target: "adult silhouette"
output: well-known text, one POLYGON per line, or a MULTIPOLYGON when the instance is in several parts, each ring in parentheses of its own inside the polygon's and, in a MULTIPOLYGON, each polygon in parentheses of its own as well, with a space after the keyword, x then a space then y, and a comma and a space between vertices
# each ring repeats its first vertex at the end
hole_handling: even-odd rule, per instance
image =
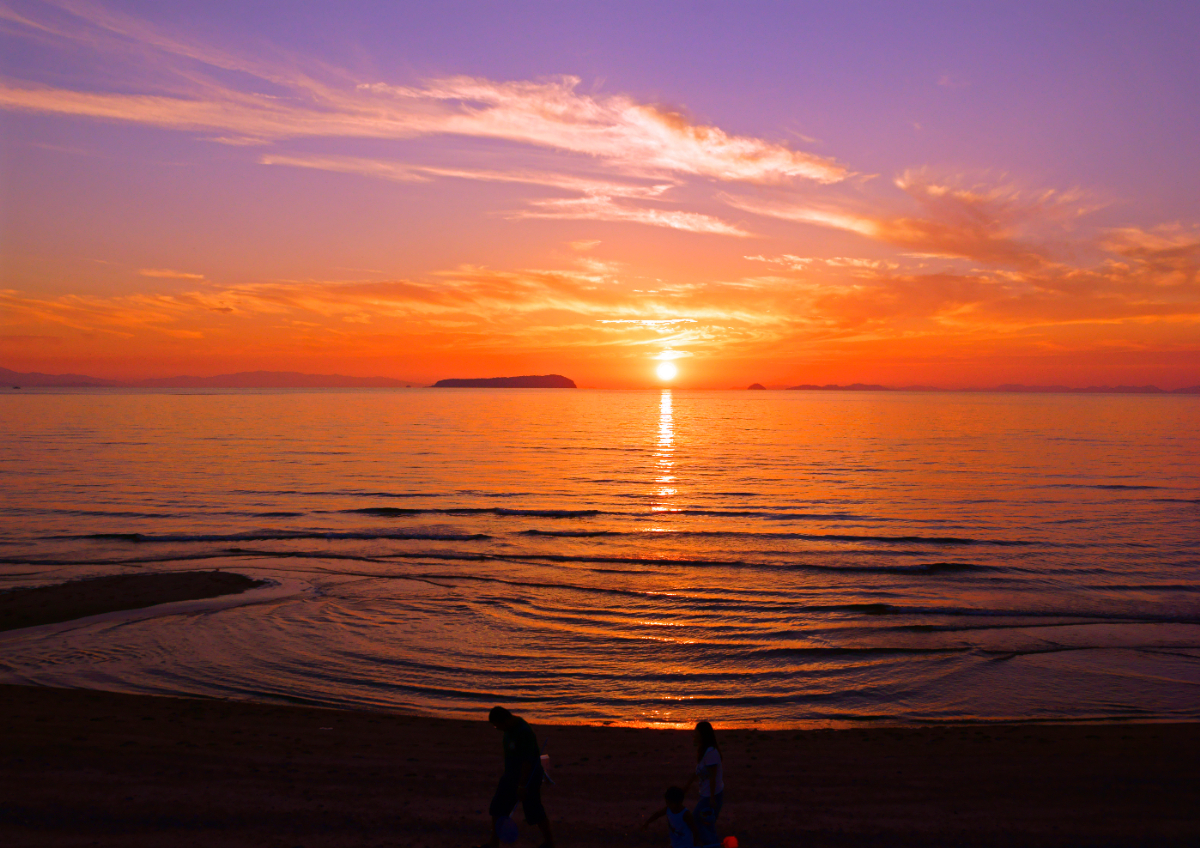
POLYGON ((504 771, 489 807, 489 813, 492 818, 492 835, 487 848, 499 848, 501 822, 509 817, 517 805, 521 804, 526 822, 539 827, 543 836, 542 848, 553 848, 554 842, 548 818, 541 799, 540 790, 544 775, 540 757, 540 750, 535 733, 525 720, 501 706, 494 706, 489 713, 489 723, 503 734, 504 771))

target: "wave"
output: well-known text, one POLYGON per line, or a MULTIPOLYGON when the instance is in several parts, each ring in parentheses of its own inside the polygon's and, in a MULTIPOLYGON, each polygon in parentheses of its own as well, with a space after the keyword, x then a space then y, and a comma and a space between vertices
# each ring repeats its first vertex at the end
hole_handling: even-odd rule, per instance
MULTIPOLYGON (((446 515, 457 516, 490 515, 505 517, 583 518, 612 517, 643 519, 656 519, 679 516, 705 518, 746 518, 773 521, 838 521, 879 523, 898 522, 913 524, 947 526, 941 519, 923 519, 880 517, 850 512, 810 512, 790 510, 727 510, 684 508, 656 511, 591 508, 575 509, 554 509, 487 507, 407 507, 374 506, 342 509, 335 511, 341 514, 353 514, 383 517, 404 517, 424 515, 446 515)), ((639 500, 644 499, 643 495, 631 496, 639 500)))
POLYGON ((762 518, 770 520, 834 520, 883 522, 901 520, 889 518, 865 516, 853 513, 774 512, 759 510, 715 510, 693 509, 677 509, 668 511, 672 515, 678 515, 708 517, 743 517, 762 518))
MULTIPOLYGON (((588 570, 604 573, 638 574, 655 567, 688 568, 722 567, 766 570, 832 572, 849 574, 948 575, 965 572, 995 570, 997 566, 955 562, 873 565, 849 565, 814 562, 773 562, 738 559, 713 559, 686 557, 659 557, 542 553, 534 552, 497 554, 471 551, 393 551, 375 555, 343 551, 319 550, 279 550, 232 547, 216 551, 194 552, 146 557, 97 558, 22 556, 0 557, 0 564, 55 566, 85 565, 133 565, 227 557, 255 557, 338 560, 383 564, 408 560, 456 562, 476 562, 483 561, 557 563, 586 565, 627 565, 641 567, 625 569, 595 567, 588 570)), ((126 541, 130 543, 212 541, 216 536, 148 536, 144 534, 93 534, 75 538, 126 541)), ((458 541, 453 535, 419 534, 347 534, 350 538, 449 541, 458 541)), ((268 539, 258 538, 260 534, 231 534, 235 541, 254 541, 330 538, 327 534, 281 534, 268 539)), ((491 538, 486 536, 469 536, 468 540, 491 538)))
POLYGON ((529 529, 530 530, 519 531, 519 535, 559 538, 582 538, 624 536, 631 534, 621 531, 609 531, 605 530, 587 531, 583 530, 577 531, 556 531, 529 529))
MULTIPOLYGON (((846 514, 787 514, 740 511, 679 510, 666 513, 640 512, 622 512, 594 509, 517 509, 490 507, 468 508, 428 508, 364 507, 339 511, 346 514, 370 515, 376 517, 405 517, 423 515, 467 516, 480 515, 565 519, 610 516, 657 518, 667 515, 722 517, 799 518, 819 520, 850 520, 846 514)), ((657 530, 652 533, 657 537, 667 536, 685 538, 754 538, 943 545, 1030 546, 1064 547, 1065 543, 1038 542, 1027 540, 987 539, 947 536, 866 534, 831 534, 778 532, 758 533, 740 530, 657 530)), ((537 528, 519 531, 519 535, 572 537, 611 536, 645 537, 650 530, 546 531, 537 528)))
POLYGON ((1144 484, 1091 484, 1069 483, 1053 483, 1051 484, 1046 484, 1046 488, 1062 488, 1085 489, 1110 490, 1130 490, 1134 491, 1143 490, 1154 490, 1168 488, 1163 486, 1144 484))
MULTIPOLYGON (((10 557, 0 558, 0 565, 36 565, 54 568, 58 567, 83 565, 88 566, 111 566, 134 567, 175 562, 188 562, 202 560, 235 558, 239 556, 250 556, 250 552, 244 553, 235 551, 200 552, 183 554, 173 554, 151 557, 129 557, 100 559, 89 557, 81 559, 10 557)), ((253 556, 261 557, 271 555, 254 551, 253 556)), ((6 572, 5 576, 13 576, 14 572, 6 572)))
POLYGON ((487 515, 553 518, 574 518, 593 517, 601 515, 616 515, 629 513, 616 513, 593 509, 574 510, 562 509, 520 509, 493 507, 463 508, 415 508, 411 509, 387 507, 366 507, 341 510, 340 513, 370 515, 379 517, 420 515, 424 514, 437 515, 487 515))
POLYGON ((531 497, 534 493, 517 491, 505 492, 465 489, 437 492, 403 492, 360 490, 355 489, 327 490, 264 489, 233 489, 231 493, 264 496, 278 495, 291 496, 309 496, 321 498, 330 497, 356 497, 365 498, 370 497, 396 499, 419 498, 428 498, 432 499, 443 498, 451 494, 463 496, 509 499, 519 497, 531 497))
POLYGON ((1041 544, 1047 544, 1021 540, 1003 540, 907 535, 831 534, 791 533, 747 533, 735 531, 667 531, 676 536, 715 537, 739 537, 825 541, 896 543, 944 545, 955 546, 983 545, 992 546, 1027 546, 1041 544))
POLYGON ((1106 624, 1178 624, 1189 625, 1200 624, 1200 615, 1174 614, 1125 613, 1071 609, 1048 610, 1044 609, 998 609, 987 610, 975 608, 897 607, 898 611, 917 616, 939 616, 972 620, 995 618, 1020 619, 1032 619, 1035 623, 940 624, 925 623, 906 625, 901 628, 917 632, 952 632, 962 630, 972 630, 1055 627, 1106 624), (1042 623, 1046 619, 1053 623, 1042 623))
POLYGON ((357 490, 305 490, 283 489, 233 489, 232 494, 265 495, 283 495, 290 496, 295 495, 321 497, 340 496, 394 498, 439 497, 443 493, 399 492, 369 491, 357 490))
POLYGON ((100 533, 51 537, 57 539, 100 540, 125 541, 135 543, 220 543, 250 541, 276 541, 314 539, 337 540, 368 540, 469 541, 486 540, 493 537, 485 534, 415 533, 376 531, 282 531, 250 531, 226 534, 178 534, 100 533))
MULTIPOLYGON (((995 570, 995 567, 971 563, 953 562, 935 562, 909 565, 873 566, 862 566, 842 567, 838 570, 848 570, 866 572, 927 574, 950 574, 990 570, 995 570)), ((821 569, 838 568, 815 564, 811 567, 821 569)))
POLYGON ((177 513, 166 513, 135 511, 114 511, 79 509, 64 509, 29 507, 4 507, 0 512, 12 515, 45 515, 87 517, 148 519, 174 519, 192 517, 192 515, 177 513))
POLYGON ((924 647, 892 646, 869 646, 867 647, 765 647, 753 649, 743 652, 748 656, 756 658, 775 657, 792 657, 819 658, 883 656, 890 655, 917 655, 960 654, 979 650, 971 646, 924 647))
POLYGON ((585 536, 592 535, 623 536, 633 538, 729 538, 861 542, 922 544, 960 546, 980 545, 987 546, 1026 546, 1039 545, 1049 547, 1061 547, 1063 543, 1044 543, 1021 540, 998 540, 910 535, 902 536, 855 534, 775 533, 758 533, 742 531, 701 531, 679 530, 655 531, 642 530, 632 531, 597 531, 593 533, 583 532, 527 530, 520 531, 520 535, 544 536, 585 536))

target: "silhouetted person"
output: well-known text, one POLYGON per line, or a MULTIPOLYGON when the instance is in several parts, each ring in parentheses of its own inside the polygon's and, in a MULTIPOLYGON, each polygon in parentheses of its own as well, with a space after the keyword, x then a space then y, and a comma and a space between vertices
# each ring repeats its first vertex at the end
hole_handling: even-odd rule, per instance
POLYGON ((648 818, 641 828, 645 829, 655 820, 666 815, 669 829, 670 848, 694 848, 698 839, 696 824, 693 816, 684 804, 685 791, 677 786, 672 786, 666 790, 664 797, 666 805, 648 818))
POLYGON ((489 712, 489 722, 498 730, 503 732, 504 771, 489 807, 493 823, 491 840, 486 844, 492 848, 498 848, 500 837, 499 829, 501 820, 511 815, 516 805, 521 802, 526 823, 539 826, 544 839, 542 848, 553 848, 554 843, 547 815, 541 800, 540 789, 544 775, 540 757, 540 749, 535 733, 526 722, 503 707, 497 705, 489 712))
POLYGON ((684 788, 685 792, 698 779, 700 796, 695 808, 695 817, 699 839, 698 844, 703 848, 710 846, 719 846, 721 841, 716 832, 715 825, 723 804, 723 771, 720 751, 712 725, 707 721, 701 721, 696 724, 693 735, 697 756, 697 767, 684 788))

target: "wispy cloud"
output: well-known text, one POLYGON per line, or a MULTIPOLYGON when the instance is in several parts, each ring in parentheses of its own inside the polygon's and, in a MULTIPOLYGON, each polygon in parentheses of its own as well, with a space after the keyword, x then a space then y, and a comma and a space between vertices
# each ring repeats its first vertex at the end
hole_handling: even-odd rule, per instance
POLYGON ((1077 191, 1062 192, 1050 190, 1029 193, 1007 183, 962 185, 959 179, 934 179, 924 170, 909 170, 896 179, 894 184, 916 203, 921 215, 886 215, 861 213, 842 206, 760 200, 728 195, 724 199, 734 207, 759 215, 849 231, 884 243, 931 256, 962 258, 989 264, 1033 267, 1050 260, 1050 248, 1039 240, 1036 230, 1076 218, 1093 209, 1077 191))
POLYGON ((502 171, 481 169, 440 167, 360 157, 336 156, 270 154, 260 157, 261 164, 290 166, 331 171, 405 182, 427 181, 436 177, 536 185, 593 195, 612 197, 654 199, 672 187, 672 183, 647 185, 562 173, 521 170, 502 171))
POLYGON ((397 85, 376 81, 354 81, 342 70, 318 67, 303 71, 285 63, 246 59, 169 36, 140 21, 88 4, 63 4, 69 16, 52 24, 31 16, 11 15, 9 23, 27 34, 52 35, 100 50, 116 49, 110 38, 115 33, 161 55, 198 63, 198 68, 177 68, 176 91, 163 94, 161 77, 141 93, 72 90, 45 85, 0 83, 0 108, 133 122, 189 132, 217 132, 224 141, 280 140, 317 137, 402 139, 428 135, 450 135, 512 142, 592 157, 623 173, 701 176, 717 180, 774 183, 796 179, 826 183, 842 180, 848 171, 833 160, 759 138, 736 135, 625 95, 591 95, 579 92, 580 79, 568 76, 536 81, 499 81, 460 75, 416 85, 397 85), (281 91, 234 88, 201 71, 203 66, 236 70, 281 91))
POLYGON ((169 269, 161 269, 148 268, 144 269, 139 269, 138 274, 145 277, 156 278, 188 280, 202 280, 206 277, 202 274, 185 272, 169 269))
POLYGON ((554 80, 534 82, 500 82, 470 77, 455 77, 432 82, 420 88, 378 84, 362 86, 366 91, 393 96, 398 103, 436 101, 454 109, 442 126, 442 132, 507 139, 600 157, 632 169, 700 175, 720 180, 769 183, 799 178, 825 183, 836 182, 847 177, 847 169, 831 160, 753 137, 730 135, 717 127, 694 123, 680 113, 663 110, 622 95, 592 96, 578 93, 579 77, 564 76, 554 80))
POLYGON ((518 147, 556 160, 552 169, 492 169, 275 149, 259 158, 262 164, 316 169, 410 183, 439 179, 462 179, 538 186, 577 193, 579 197, 533 199, 526 208, 507 216, 513 219, 584 219, 635 224, 713 235, 748 237, 746 229, 694 208, 662 208, 649 204, 686 180, 785 185, 838 183, 848 175, 847 168, 833 160, 760 138, 736 134, 623 94, 598 95, 580 92, 580 79, 572 76, 510 81, 456 75, 409 85, 358 79, 342 69, 263 53, 253 57, 241 56, 162 31, 135 17, 86 2, 63 2, 5 14, 2 19, 9 33, 120 59, 105 72, 111 84, 74 88, 8 79, 0 81, 0 109, 140 124, 184 132, 224 145, 285 147, 293 141, 411 140, 438 135, 518 147))
POLYGON ((761 262, 786 268, 793 271, 801 271, 819 268, 836 268, 863 271, 871 271, 894 270, 900 267, 899 263, 889 260, 854 257, 803 257, 791 254, 784 254, 773 257, 758 255, 743 257, 750 261, 761 262))
POLYGON ((969 80, 957 74, 947 73, 942 73, 937 80, 937 85, 940 87, 955 90, 968 88, 971 84, 969 80))
POLYGON ((615 202, 612 197, 600 195, 591 195, 580 198, 534 200, 529 203, 536 208, 531 211, 519 211, 511 214, 515 218, 540 218, 585 219, 605 221, 630 222, 693 232, 741 237, 751 237, 751 233, 737 226, 703 213, 633 206, 615 202))
POLYGON ((437 167, 358 157, 298 155, 265 155, 260 160, 263 164, 291 166, 354 174, 403 182, 424 182, 436 177, 533 185, 582 193, 582 197, 570 198, 535 199, 528 202, 534 209, 512 212, 510 218, 552 218, 628 222, 700 233, 745 237, 751 235, 739 227, 703 213, 631 205, 617 200, 659 200, 672 184, 637 184, 568 174, 514 170, 508 171, 437 167))
POLYGON ((1200 262, 1200 227, 1190 227, 1175 223, 1148 229, 1133 227, 1117 228, 1106 233, 1101 240, 1101 246, 1108 251, 1123 257, 1143 262, 1161 269, 1165 268, 1194 273, 1200 262))
POLYGON ((683 323, 696 323, 695 319, 687 318, 672 318, 670 319, 601 319, 599 323, 606 324, 626 324, 644 327, 659 328, 672 328, 676 325, 683 323))

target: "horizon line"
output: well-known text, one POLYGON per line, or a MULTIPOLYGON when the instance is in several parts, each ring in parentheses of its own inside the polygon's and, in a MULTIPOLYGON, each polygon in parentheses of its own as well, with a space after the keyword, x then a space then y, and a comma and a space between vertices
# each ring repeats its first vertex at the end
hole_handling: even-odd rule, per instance
MULTIPOLYGON (((434 385, 425 381, 381 376, 358 376, 290 371, 257 370, 223 373, 206 376, 178 375, 132 379, 102 378, 84 374, 52 374, 40 372, 22 372, 0 367, 0 376, 8 383, 26 381, 27 386, 12 385, 11 388, 86 388, 141 389, 200 388, 250 389, 265 388, 290 389, 342 388, 428 388, 434 385), (233 385, 220 385, 212 382, 242 378, 243 382, 233 385), (308 381, 302 385, 282 383, 282 377, 308 381), (246 378, 262 378, 262 383, 245 382, 246 378), (171 385, 172 381, 195 381, 190 383, 171 385), (319 383, 323 380, 331 381, 326 386, 319 383), (273 383, 266 380, 272 377, 277 378, 273 383), (208 385, 195 385, 203 380, 208 385)), ((1086 386, 1070 386, 1063 384, 1032 384, 1008 382, 989 386, 941 386, 929 384, 889 385, 853 382, 846 384, 829 383, 821 385, 806 383, 793 385, 753 383, 749 386, 683 386, 664 384, 633 384, 621 386, 604 386, 579 385, 578 388, 604 390, 651 390, 672 389, 706 391, 813 391, 998 393, 1200 394, 1200 383, 1172 388, 1162 388, 1154 384, 1093 384, 1086 386)))

